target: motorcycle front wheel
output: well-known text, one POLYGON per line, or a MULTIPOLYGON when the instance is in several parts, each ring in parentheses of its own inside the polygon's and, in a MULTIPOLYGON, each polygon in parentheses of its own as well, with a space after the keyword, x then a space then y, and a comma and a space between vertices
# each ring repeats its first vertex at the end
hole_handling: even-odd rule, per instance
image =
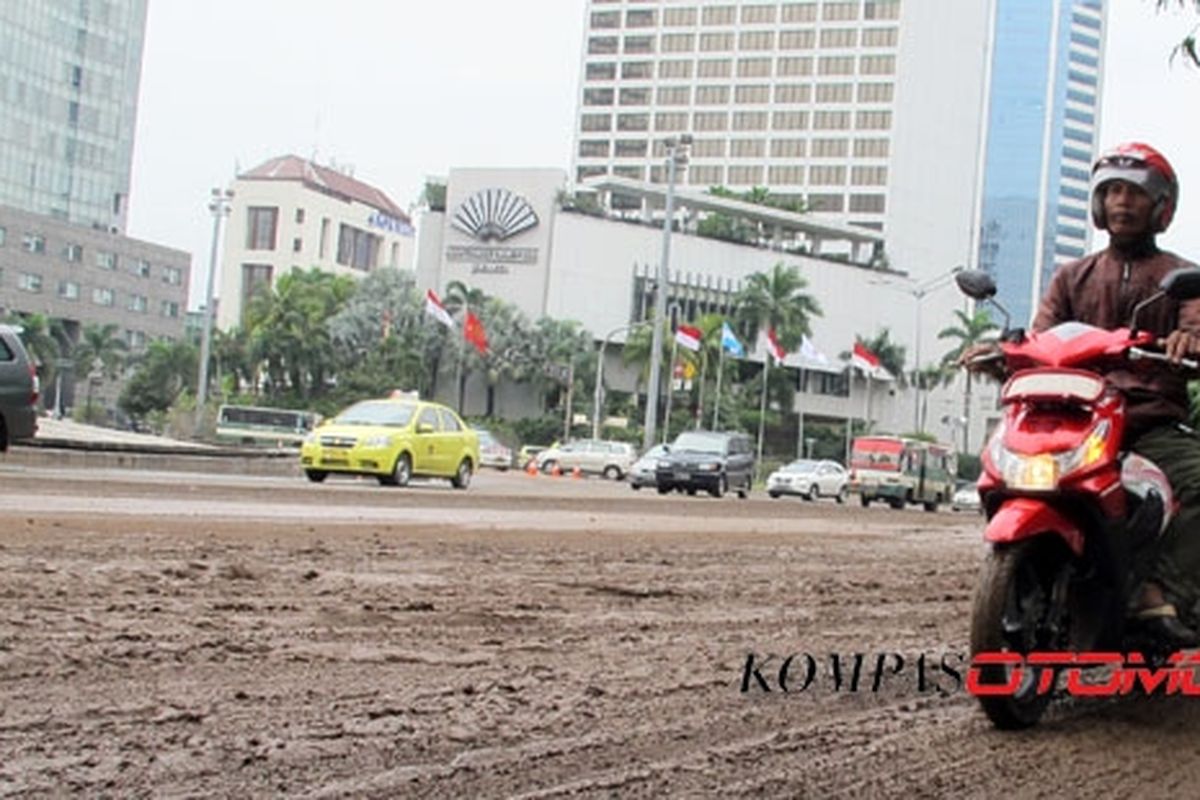
MULTIPOLYGON (((971 654, 1003 652, 1023 654, 1034 652, 1054 652, 1066 649, 1068 638, 1066 619, 1067 587, 1071 572, 1069 552, 1055 536, 1043 536, 995 548, 988 555, 974 602, 971 627, 971 654)), ((1014 691, 978 696, 985 713, 997 728, 1010 730, 1027 728, 1037 723, 1052 700, 1055 674, 1044 677, 1052 667, 1032 667, 1025 665, 1014 691)), ((978 667, 979 684, 986 686, 1008 686, 1013 679, 1013 666, 989 664, 978 667)))

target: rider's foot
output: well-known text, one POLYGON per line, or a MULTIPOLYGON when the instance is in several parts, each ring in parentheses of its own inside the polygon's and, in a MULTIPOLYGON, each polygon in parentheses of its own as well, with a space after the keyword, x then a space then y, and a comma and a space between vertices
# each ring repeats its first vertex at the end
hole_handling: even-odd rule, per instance
POLYGON ((1175 607, 1169 603, 1142 609, 1134 614, 1128 621, 1129 632, 1140 637, 1146 637, 1159 644, 1167 646, 1173 650, 1188 649, 1200 646, 1200 635, 1179 620, 1175 607))

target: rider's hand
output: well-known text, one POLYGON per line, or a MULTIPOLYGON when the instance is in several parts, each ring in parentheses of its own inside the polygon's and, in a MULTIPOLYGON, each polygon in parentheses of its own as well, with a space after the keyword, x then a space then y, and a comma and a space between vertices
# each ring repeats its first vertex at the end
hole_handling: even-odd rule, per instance
POLYGON ((1200 356, 1200 334, 1181 329, 1173 331, 1165 340, 1160 340, 1160 344, 1163 348, 1166 356, 1171 363, 1178 365, 1183 358, 1195 358, 1200 356))
POLYGON ((1004 368, 1002 359, 995 358, 977 362, 975 359, 998 355, 1002 352, 998 344, 993 342, 974 344, 963 351, 958 360, 958 365, 973 373, 987 374, 1002 380, 1004 373, 1004 368))

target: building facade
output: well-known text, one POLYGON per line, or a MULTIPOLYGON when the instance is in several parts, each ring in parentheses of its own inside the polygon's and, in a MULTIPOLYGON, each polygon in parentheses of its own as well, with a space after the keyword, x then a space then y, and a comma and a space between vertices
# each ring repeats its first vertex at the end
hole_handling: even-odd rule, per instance
POLYGON ((217 323, 223 330, 240 325, 249 299, 260 285, 270 285, 292 269, 315 269, 358 277, 378 268, 412 269, 416 237, 408 216, 384 192, 337 170, 292 155, 275 158, 238 176, 232 187, 233 196, 219 271, 219 301, 217 305, 217 323))
POLYGON ((995 0, 981 212, 979 224, 979 266, 996 277, 999 299, 1019 326, 1029 323, 1056 266, 1085 255, 1091 243, 1089 200, 1090 168, 1097 154, 1103 74, 1106 11, 1103 0, 995 0))
POLYGON ((38 0, 8 0, 0 5, 0 103, 5 111, 0 123, 0 204, 109 232, 124 232, 126 224, 135 123, 146 16, 146 0, 91 0, 87 2, 42 2, 38 0))

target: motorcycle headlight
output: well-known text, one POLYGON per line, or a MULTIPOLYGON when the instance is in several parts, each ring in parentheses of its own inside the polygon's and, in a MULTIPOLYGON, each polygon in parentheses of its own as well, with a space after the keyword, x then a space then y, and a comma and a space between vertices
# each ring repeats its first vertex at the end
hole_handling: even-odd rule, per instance
POLYGON ((370 448, 384 448, 391 445, 391 437, 387 435, 376 435, 365 438, 363 441, 363 446, 370 448))
POLYGON ((989 455, 994 466, 1008 487, 1019 490, 1046 491, 1056 488, 1062 478, 1087 469, 1099 463, 1103 457, 1110 426, 1108 420, 1102 420, 1076 449, 1056 453, 1026 454, 1014 453, 1005 447, 1003 441, 1003 427, 998 429, 989 448, 989 455))

